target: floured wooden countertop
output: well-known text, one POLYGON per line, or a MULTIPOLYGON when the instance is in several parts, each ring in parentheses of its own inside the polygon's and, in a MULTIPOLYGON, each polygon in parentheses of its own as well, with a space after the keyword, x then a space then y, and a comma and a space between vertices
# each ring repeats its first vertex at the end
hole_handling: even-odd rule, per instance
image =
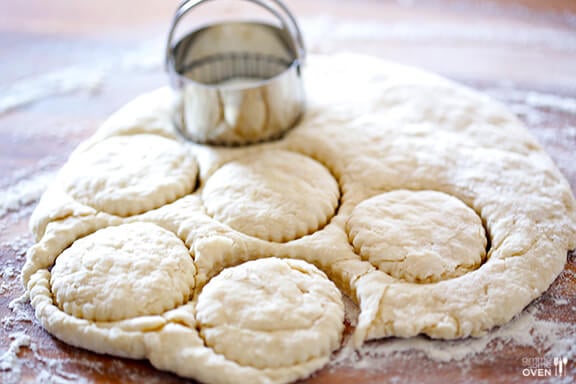
MULTIPOLYGON (((162 67, 164 36, 177 1, 145 0, 87 2, 25 0, 3 4, 0 13, 0 307, 0 383, 46 382, 69 383, 178 383, 191 382, 154 369, 148 363, 99 355, 65 345, 47 334, 34 319, 31 306, 24 300, 16 300, 24 293, 18 276, 28 247, 33 243, 26 224, 37 200, 73 148, 91 133, 108 115, 139 94, 166 84, 167 79, 162 67)), ((554 159, 576 193, 576 3, 571 0, 460 1, 440 0, 355 1, 287 0, 302 25, 310 53, 359 52, 422 67, 476 88, 503 102, 524 121, 554 159)), ((456 342, 432 342, 424 338, 370 342, 358 351, 339 351, 331 364, 305 382, 310 383, 456 382, 521 383, 535 378, 549 382, 573 382, 576 377, 576 255, 570 254, 565 269, 547 293, 528 308, 516 320, 481 339, 456 342), (561 378, 554 369, 554 358, 567 357, 567 372, 561 378)), ((239 2, 230 0, 205 11, 202 17, 248 11, 239 2)), ((354 305, 348 305, 348 325, 354 324, 354 305)))

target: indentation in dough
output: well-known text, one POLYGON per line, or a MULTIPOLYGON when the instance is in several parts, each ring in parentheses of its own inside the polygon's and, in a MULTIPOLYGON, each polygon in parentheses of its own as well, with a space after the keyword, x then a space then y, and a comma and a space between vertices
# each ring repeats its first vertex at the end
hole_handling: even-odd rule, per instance
POLYGON ((456 198, 441 192, 398 190, 375 196, 359 204, 353 211, 347 223, 347 229, 350 241, 358 254, 379 269, 395 277, 409 282, 430 283, 460 276, 479 267, 485 259, 487 242, 485 232, 481 219, 472 209, 456 198))
POLYGON ((328 170, 315 160, 296 153, 279 150, 262 152, 227 163, 214 173, 206 183, 202 195, 207 212, 214 218, 240 232, 269 241, 286 242, 314 232, 325 225, 334 214, 339 202, 339 186, 328 170))
POLYGON ((344 313, 341 293, 325 274, 309 263, 298 260, 267 258, 252 261, 224 270, 207 284, 198 297, 197 314, 201 334, 207 345, 230 360, 242 365, 264 369, 290 366, 328 355, 339 346, 343 329, 344 313))
POLYGON ((98 321, 115 321, 140 316, 160 314, 187 301, 195 284, 195 268, 192 258, 183 242, 172 233, 156 225, 147 223, 134 223, 103 229, 76 241, 58 257, 52 270, 50 281, 56 304, 65 312, 75 317, 98 321))
POLYGON ((121 216, 129 216, 150 210, 171 202, 191 192, 195 186, 198 168, 195 161, 184 147, 176 141, 153 135, 143 134, 141 135, 119 136, 106 139, 81 152, 76 153, 60 172, 59 177, 65 191, 75 200, 105 212, 121 216))

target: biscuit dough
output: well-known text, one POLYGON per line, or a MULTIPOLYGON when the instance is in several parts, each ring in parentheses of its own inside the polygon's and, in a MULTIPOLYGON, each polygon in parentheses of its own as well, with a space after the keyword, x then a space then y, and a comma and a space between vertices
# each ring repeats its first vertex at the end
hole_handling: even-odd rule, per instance
POLYGON ((197 166, 194 159, 186 149, 175 141, 152 135, 132 135, 111 137, 81 151, 75 153, 59 173, 64 191, 77 201, 102 211, 121 216, 127 216, 147 211, 173 201, 191 192, 196 182, 197 166))
POLYGON ((155 367, 207 383, 286 383, 306 377, 325 365, 342 332, 341 299, 329 279, 359 305, 360 313, 352 339, 357 347, 367 340, 423 334, 433 338, 448 339, 479 336, 509 321, 547 289, 565 266, 567 250, 576 248, 576 203, 569 184, 519 120, 499 104, 478 93, 432 74, 363 55, 310 56, 304 73, 308 108, 299 125, 277 141, 242 147, 214 147, 183 141, 171 123, 171 94, 165 88, 140 97, 113 115, 92 137, 79 146, 40 202, 29 223, 38 242, 29 249, 22 277, 38 320, 49 332, 65 342, 97 352, 150 360, 155 367))
POLYGON ((208 214, 220 221, 243 233, 266 240, 284 242, 309 234, 324 226, 333 215, 338 205, 339 195, 338 185, 329 172, 319 163, 303 155, 277 150, 264 152, 241 158, 226 164, 216 171, 208 180, 202 192, 203 200, 208 214))
POLYGON ((201 334, 207 345, 230 360, 245 366, 251 366, 262 369, 296 365, 323 356, 327 356, 339 346, 343 329, 344 311, 340 293, 336 287, 321 271, 309 264, 300 260, 270 258, 251 261, 223 271, 205 286, 199 296, 196 310, 201 334), (252 353, 245 353, 250 348, 252 353))
POLYGON ((136 223, 105 228, 78 240, 61 253, 52 269, 50 281, 56 304, 70 315, 80 318, 98 321, 116 321, 140 316, 161 314, 188 301, 195 284, 195 267, 188 250, 181 240, 171 233, 153 224, 145 223, 136 223))
POLYGON ((429 283, 460 276, 479 267, 485 258, 487 241, 480 217, 470 208, 456 198, 441 192, 397 190, 379 195, 364 201, 355 208, 347 223, 348 234, 356 252, 363 258, 381 270, 396 278, 415 283, 429 283))

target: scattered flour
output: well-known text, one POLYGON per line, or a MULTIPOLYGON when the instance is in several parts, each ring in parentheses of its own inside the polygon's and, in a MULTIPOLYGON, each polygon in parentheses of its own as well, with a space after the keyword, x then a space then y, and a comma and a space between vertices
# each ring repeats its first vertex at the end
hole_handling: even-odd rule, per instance
MULTIPOLYGON (((0 382, 4 384, 21 384, 25 377, 29 383, 29 374, 33 371, 34 383, 68 384, 77 383, 89 383, 81 374, 68 372, 67 365, 68 361, 52 357, 40 351, 41 346, 29 335, 31 330, 41 328, 34 316, 27 295, 23 295, 9 302, 8 308, 12 311, 1 319, 2 332, 7 333, 10 344, 6 351, 0 351, 0 382), (26 358, 21 357, 26 353, 26 358)), ((20 283, 19 276, 13 283, 20 283)))
POLYGON ((53 96, 69 94, 80 91, 96 92, 102 83, 103 75, 102 71, 90 71, 85 68, 74 67, 70 67, 50 73, 27 79, 14 83, 6 88, 0 90, 0 116, 10 112, 16 109, 53 96))
POLYGON ((554 301, 555 306, 559 306, 568 305, 571 303, 565 298, 555 298, 554 301))
MULTIPOLYGON (((543 306, 538 300, 507 324, 490 332, 483 337, 452 341, 442 341, 434 340, 424 337, 415 337, 407 339, 392 338, 384 341, 369 342, 356 351, 345 342, 346 346, 336 353, 329 365, 330 369, 347 368, 374 372, 379 370, 384 372, 390 367, 381 363, 391 358, 403 361, 412 361, 416 355, 436 365, 448 363, 452 366, 458 366, 464 374, 476 363, 484 361, 493 361, 498 353, 512 347, 526 347, 530 352, 525 356, 517 356, 517 364, 524 358, 537 358, 552 361, 554 357, 562 356, 567 358, 570 362, 576 361, 576 323, 560 322, 541 318, 543 306)), ((556 299, 555 303, 569 304, 567 299, 556 299)), ((357 313, 357 309, 351 308, 347 305, 345 310, 357 313)))
POLYGON ((514 103, 534 108, 548 109, 558 112, 576 115, 576 98, 569 97, 552 94, 533 91, 520 90, 506 87, 499 88, 490 88, 483 91, 496 97, 502 99, 509 103, 514 103))
POLYGON ((0 191, 0 218, 9 212, 13 212, 18 210, 37 201, 40 197, 48 185, 53 179, 54 179, 56 172, 48 172, 35 175, 30 178, 21 180, 21 181, 0 191))
POLYGON ((30 347, 31 341, 30 337, 23 333, 14 333, 9 336, 12 341, 7 351, 3 353, 0 357, 0 371, 18 371, 20 374, 20 366, 18 358, 18 354, 22 347, 30 347))
POLYGON ((158 53, 163 51, 161 39, 153 39, 114 59, 109 59, 85 65, 78 65, 65 68, 49 73, 31 77, 18 81, 0 89, 0 117, 12 111, 55 96, 78 93, 96 94, 103 85, 108 75, 120 71, 130 72, 156 70, 161 68, 161 59, 158 53))

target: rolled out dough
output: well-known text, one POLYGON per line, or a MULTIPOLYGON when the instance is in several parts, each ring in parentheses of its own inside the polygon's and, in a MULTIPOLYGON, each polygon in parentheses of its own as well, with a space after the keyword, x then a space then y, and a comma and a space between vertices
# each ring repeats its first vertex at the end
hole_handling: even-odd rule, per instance
POLYGON ((576 204, 568 183, 521 122, 501 105, 469 89, 426 72, 362 55, 310 56, 305 74, 308 101, 307 112, 299 125, 278 141, 236 148, 214 147, 181 141, 171 122, 171 92, 166 88, 141 96, 113 115, 101 128, 75 151, 37 207, 30 223, 38 242, 29 250, 22 277, 40 322, 50 332, 68 343, 102 353, 149 359, 154 366, 207 383, 285 383, 307 377, 327 363, 333 350, 339 347, 343 324, 341 292, 350 296, 361 308, 353 339, 354 343, 391 336, 409 337, 421 334, 443 339, 479 336, 510 320, 550 285, 564 267, 567 251, 576 247, 576 204))

